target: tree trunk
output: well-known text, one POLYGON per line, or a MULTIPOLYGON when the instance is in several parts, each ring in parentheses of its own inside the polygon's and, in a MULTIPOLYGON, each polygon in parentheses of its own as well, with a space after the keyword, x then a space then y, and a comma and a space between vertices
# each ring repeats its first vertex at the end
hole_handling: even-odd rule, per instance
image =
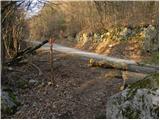
POLYGON ((34 47, 29 47, 25 49, 22 51, 18 52, 16 56, 11 60, 8 62, 7 61, 7 65, 12 65, 16 64, 22 60, 22 58, 23 60, 25 56, 32 53, 36 50, 40 48, 42 46, 48 42, 48 40, 44 40, 43 42, 34 47))
POLYGON ((113 60, 111 63, 111 61, 107 62, 109 61, 92 61, 94 60, 90 61, 90 65, 93 66, 97 67, 110 68, 114 68, 116 69, 128 71, 132 72, 143 73, 149 74, 150 73, 154 73, 159 71, 159 67, 153 66, 147 66, 146 64, 146 66, 138 64, 134 63, 136 64, 130 64, 124 61, 121 63, 120 62, 118 63, 113 60))

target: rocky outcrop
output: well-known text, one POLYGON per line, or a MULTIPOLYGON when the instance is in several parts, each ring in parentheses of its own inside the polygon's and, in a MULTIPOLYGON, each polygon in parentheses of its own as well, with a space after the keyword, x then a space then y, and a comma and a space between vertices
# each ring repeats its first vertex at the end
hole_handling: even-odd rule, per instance
POLYGON ((153 91, 146 89, 142 89, 134 90, 134 88, 131 92, 131 89, 127 89, 123 91, 123 92, 116 95, 110 98, 109 102, 107 104, 107 112, 106 117, 109 119, 158 119, 159 117, 159 107, 158 99, 159 101, 158 89, 157 91, 153 91))
POLYGON ((143 47, 141 47, 144 52, 148 51, 152 52, 153 51, 158 50, 158 31, 157 27, 150 25, 149 26, 141 27, 123 27, 125 26, 117 27, 119 26, 115 27, 108 28, 108 30, 107 31, 99 32, 79 32, 81 33, 77 34, 76 39, 80 48, 84 48, 88 49, 92 46, 97 46, 97 47, 91 47, 93 48, 95 49, 91 49, 96 51, 96 50, 99 45, 102 46, 99 44, 103 44, 103 50, 99 50, 101 51, 105 51, 105 50, 110 48, 111 45, 112 47, 112 43, 124 41, 130 40, 134 40, 139 42, 140 45, 141 43, 143 47))
POLYGON ((13 114, 16 110, 17 108, 20 104, 17 100, 15 95, 10 91, 3 91, 2 89, 1 94, 1 106, 2 118, 5 118, 6 114, 8 117, 8 115, 13 114))
POLYGON ((115 95, 110 97, 108 100, 106 108, 106 118, 111 119, 158 119, 159 117, 159 100, 158 81, 158 74, 154 74, 149 76, 144 79, 137 82, 131 85, 126 89, 119 93, 115 95))
POLYGON ((150 52, 158 50, 159 45, 158 47, 159 43, 158 45, 158 31, 154 26, 150 25, 148 27, 144 29, 143 33, 144 39, 143 44, 143 48, 144 52, 150 52))

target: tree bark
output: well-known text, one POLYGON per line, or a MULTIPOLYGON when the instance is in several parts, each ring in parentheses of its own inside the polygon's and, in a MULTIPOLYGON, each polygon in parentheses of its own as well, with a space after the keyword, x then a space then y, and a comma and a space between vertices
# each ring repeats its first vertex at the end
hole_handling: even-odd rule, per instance
POLYGON ((152 73, 159 72, 159 67, 155 66, 143 65, 143 66, 140 64, 135 64, 137 63, 133 64, 129 64, 124 62, 122 63, 117 63, 113 61, 111 64, 111 62, 103 61, 90 61, 90 65, 92 66, 99 67, 108 68, 112 68, 122 70, 133 72, 141 73, 145 73, 147 74, 152 73))
POLYGON ((27 56, 25 55, 28 55, 32 53, 36 50, 38 49, 45 44, 48 43, 48 40, 44 40, 43 42, 34 47, 29 47, 17 53, 17 55, 10 60, 10 61, 5 64, 9 65, 13 65, 16 64, 22 60, 27 56))

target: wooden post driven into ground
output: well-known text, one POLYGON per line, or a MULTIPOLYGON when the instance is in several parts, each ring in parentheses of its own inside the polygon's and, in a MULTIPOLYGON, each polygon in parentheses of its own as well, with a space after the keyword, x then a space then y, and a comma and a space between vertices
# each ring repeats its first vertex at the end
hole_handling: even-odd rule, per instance
POLYGON ((50 62, 51 72, 50 77, 51 75, 51 81, 55 86, 55 80, 53 74, 53 49, 54 39, 50 39, 49 41, 50 45, 50 62))

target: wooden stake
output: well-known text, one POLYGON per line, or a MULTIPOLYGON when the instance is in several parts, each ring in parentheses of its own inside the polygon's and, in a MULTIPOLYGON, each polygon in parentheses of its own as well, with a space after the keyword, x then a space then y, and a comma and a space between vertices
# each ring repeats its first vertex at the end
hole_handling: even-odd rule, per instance
POLYGON ((54 39, 50 39, 50 60, 51 74, 51 81, 55 86, 55 80, 53 74, 53 42, 52 44, 53 40, 54 39))

